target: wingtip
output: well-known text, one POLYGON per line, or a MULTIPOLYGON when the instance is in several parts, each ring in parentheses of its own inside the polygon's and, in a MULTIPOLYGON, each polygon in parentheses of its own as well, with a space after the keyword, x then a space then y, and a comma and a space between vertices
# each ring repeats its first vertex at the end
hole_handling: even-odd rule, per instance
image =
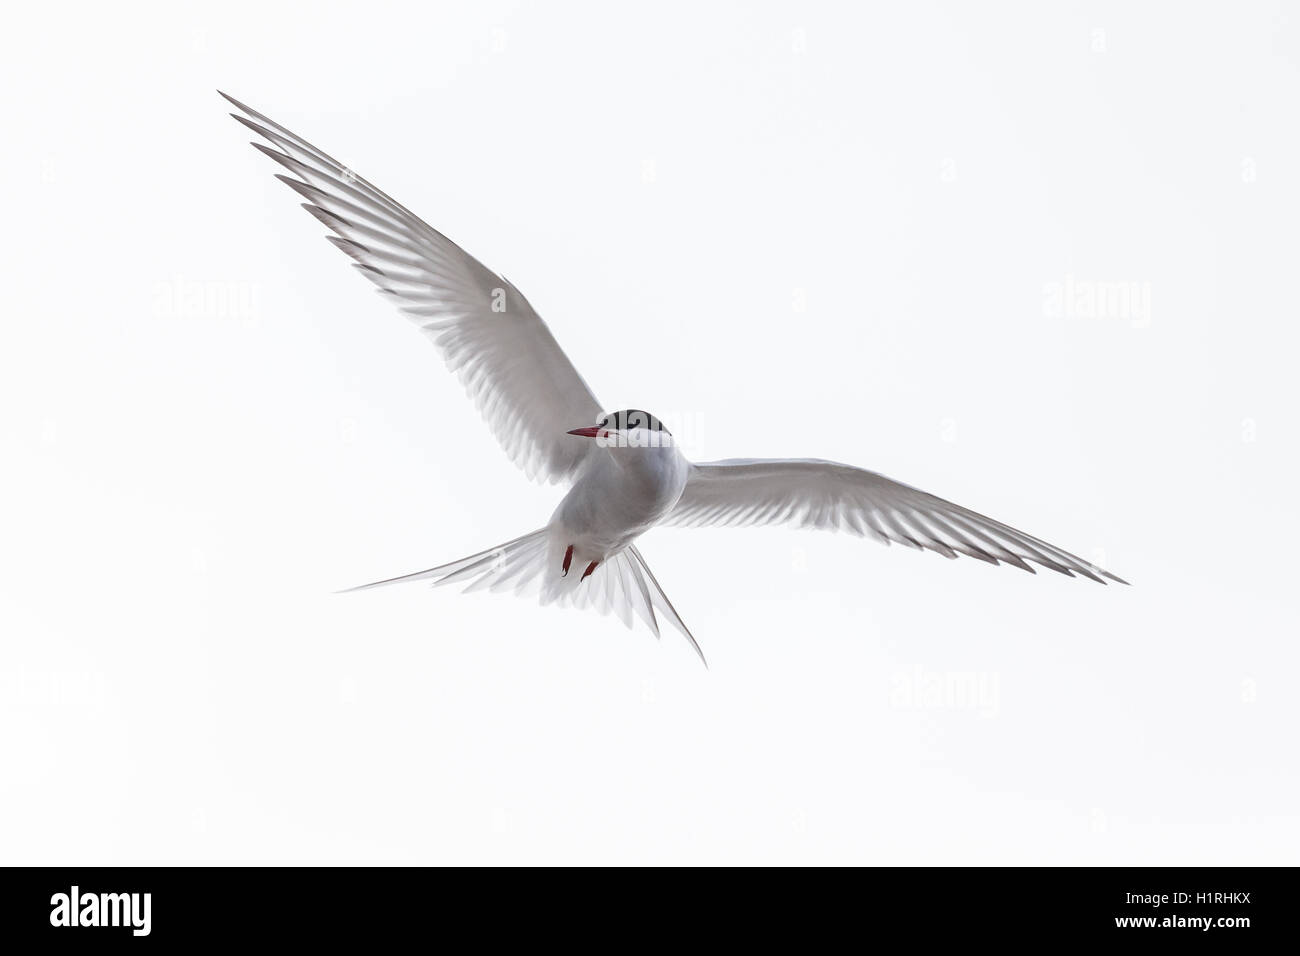
POLYGON ((709 670, 709 664, 705 655, 699 643, 688 630, 683 629, 683 632, 699 658, 704 667, 709 670))
POLYGON ((221 97, 241 111, 248 112, 248 108, 244 104, 222 90, 217 88, 216 91, 221 97))

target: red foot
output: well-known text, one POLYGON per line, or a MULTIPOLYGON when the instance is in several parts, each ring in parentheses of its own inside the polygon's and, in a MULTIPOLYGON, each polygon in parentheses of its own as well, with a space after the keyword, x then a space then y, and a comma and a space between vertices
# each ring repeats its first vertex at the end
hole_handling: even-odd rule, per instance
POLYGON ((562 576, 567 576, 569 570, 574 548, 571 544, 567 549, 564 556, 562 568, 562 576))
POLYGON ((598 561, 592 561, 587 567, 580 580, 584 580, 594 572, 600 562, 598 561))

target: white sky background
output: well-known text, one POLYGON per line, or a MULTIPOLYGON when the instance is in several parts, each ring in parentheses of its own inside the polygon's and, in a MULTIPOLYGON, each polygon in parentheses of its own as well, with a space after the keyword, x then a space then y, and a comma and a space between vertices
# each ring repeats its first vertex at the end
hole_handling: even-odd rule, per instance
POLYGON ((29 864, 392 862, 1295 863, 1300 849, 1295 568, 1300 17, 1274 3, 1002 5, 718 4, 310 4, 257 3, 181 11, 171 5, 23 7, 0 38, 4 119, 0 383, 0 859, 29 864), (452 560, 543 525, 562 492, 528 484, 505 458, 432 348, 331 250, 213 91, 222 87, 348 163, 521 287, 607 407, 647 407, 685 438, 692 457, 815 455, 876 468, 1098 560, 1135 584, 1128 589, 882 547, 859 538, 770 529, 656 530, 642 541, 647 560, 711 658, 707 672, 682 639, 500 596, 413 587, 335 597, 335 589, 452 560), (1056 297, 1069 281, 1076 297, 1109 282, 1139 291, 1127 315, 1056 297))

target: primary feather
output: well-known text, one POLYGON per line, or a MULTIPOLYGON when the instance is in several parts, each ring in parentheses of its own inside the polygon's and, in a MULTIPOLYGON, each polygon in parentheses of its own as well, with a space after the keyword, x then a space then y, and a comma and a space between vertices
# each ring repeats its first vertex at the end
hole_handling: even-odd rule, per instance
POLYGON ((928 549, 953 559, 959 553, 995 564, 1004 562, 1034 573, 1029 561, 1067 575, 1078 574, 1104 584, 1106 578, 1124 584, 1124 580, 1060 548, 973 511, 874 472, 834 462, 812 459, 735 459, 693 465, 683 494, 663 523, 684 526, 793 524, 798 527, 845 531, 920 549, 928 549))
POLYGON ((271 145, 252 144, 291 173, 276 176, 306 200, 303 206, 336 235, 328 237, 370 281, 433 341, 449 367, 456 373, 509 457, 531 478, 550 482, 571 481, 591 453, 591 444, 565 433, 576 424, 594 421, 602 409, 547 327, 520 292, 396 201, 305 140, 223 93, 240 112, 231 115, 271 145))

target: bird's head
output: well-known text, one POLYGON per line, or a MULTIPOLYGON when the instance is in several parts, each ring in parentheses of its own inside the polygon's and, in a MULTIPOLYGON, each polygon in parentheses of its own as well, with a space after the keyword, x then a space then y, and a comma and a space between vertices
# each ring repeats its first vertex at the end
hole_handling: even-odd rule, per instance
POLYGON ((673 443, 671 434, 659 419, 643 410, 629 409, 603 415, 595 425, 572 429, 567 434, 596 440, 602 447, 617 448, 647 448, 670 447, 673 443))

